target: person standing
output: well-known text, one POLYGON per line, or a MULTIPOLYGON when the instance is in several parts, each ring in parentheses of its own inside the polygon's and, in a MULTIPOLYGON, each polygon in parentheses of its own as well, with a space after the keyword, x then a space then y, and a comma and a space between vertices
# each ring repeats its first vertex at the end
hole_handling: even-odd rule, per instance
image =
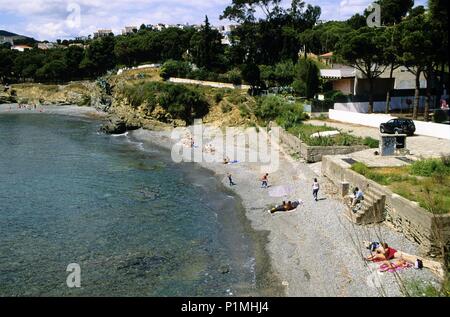
POLYGON ((230 186, 235 186, 236 185, 233 181, 232 176, 229 172, 227 175, 229 180, 230 186))
POLYGON ((312 189, 313 187, 313 196, 316 202, 318 201, 318 195, 320 188, 320 186, 318 182, 317 178, 315 178, 313 184, 312 189))
POLYGON ((268 178, 269 174, 267 172, 264 176, 263 174, 262 180, 261 178, 262 184, 261 188, 268 188, 268 178))

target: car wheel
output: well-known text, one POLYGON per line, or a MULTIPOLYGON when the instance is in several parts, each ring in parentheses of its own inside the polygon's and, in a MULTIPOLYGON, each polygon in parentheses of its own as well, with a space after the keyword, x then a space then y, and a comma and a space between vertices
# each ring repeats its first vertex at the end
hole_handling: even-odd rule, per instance
POLYGON ((399 134, 399 130, 397 129, 396 128, 394 132, 397 136, 399 134))
POLYGON ((380 130, 380 132, 384 134, 385 132, 385 131, 384 127, 381 127, 380 130))

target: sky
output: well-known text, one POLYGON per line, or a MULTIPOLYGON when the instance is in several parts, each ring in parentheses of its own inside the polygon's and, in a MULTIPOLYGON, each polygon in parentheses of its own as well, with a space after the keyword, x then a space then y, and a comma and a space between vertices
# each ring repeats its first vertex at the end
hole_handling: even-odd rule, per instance
MULTIPOLYGON (((19 34, 33 37, 38 40, 51 40, 70 38, 92 34, 98 29, 112 29, 115 34, 120 34, 122 29, 126 26, 139 26, 143 24, 155 24, 159 23, 172 24, 201 24, 207 14, 212 25, 226 25, 232 22, 218 19, 225 7, 230 4, 232 0, 134 0, 130 1, 118 0, 0 0, 0 30, 5 30, 19 34)), ((305 0, 306 3, 320 6, 322 10, 321 20, 346 20, 355 13, 362 13, 373 0, 305 0)), ((424 5, 427 0, 416 0, 416 5, 420 4, 424 5)), ((290 0, 284 0, 284 4, 289 4, 290 0)))

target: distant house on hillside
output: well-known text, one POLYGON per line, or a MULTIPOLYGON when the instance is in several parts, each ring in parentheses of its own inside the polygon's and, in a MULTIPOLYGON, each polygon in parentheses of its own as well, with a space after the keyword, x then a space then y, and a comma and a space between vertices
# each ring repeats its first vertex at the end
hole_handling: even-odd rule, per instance
POLYGON ((135 26, 126 26, 122 31, 122 35, 127 35, 136 33, 138 30, 139 29, 135 26))
POLYGON ((1 36, 0 37, 0 45, 4 44, 8 44, 7 43, 11 45, 15 44, 14 43, 12 38, 11 37, 1 36))
POLYGON ((98 38, 105 37, 112 35, 113 35, 113 34, 112 30, 108 29, 102 29, 98 30, 98 31, 94 33, 94 39, 98 38))
POLYGON ((54 43, 38 43, 37 45, 38 49, 45 50, 47 50, 52 49, 56 47, 54 43))
POLYGON ((333 68, 333 52, 329 52, 318 56, 319 61, 320 61, 324 64, 333 68))
POLYGON ((25 45, 13 45, 11 48, 11 50, 18 50, 16 51, 24 52, 26 50, 31 50, 32 48, 31 46, 25 45))

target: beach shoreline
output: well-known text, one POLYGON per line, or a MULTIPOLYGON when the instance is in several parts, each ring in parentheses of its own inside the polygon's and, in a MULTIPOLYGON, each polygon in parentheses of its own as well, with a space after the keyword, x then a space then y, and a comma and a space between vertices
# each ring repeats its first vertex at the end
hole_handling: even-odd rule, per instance
MULTIPOLYGON (((220 181, 240 198, 244 207, 245 214, 255 232, 263 232, 267 237, 266 252, 269 256, 269 261, 276 277, 272 282, 281 283, 275 287, 283 287, 285 296, 292 297, 313 297, 318 296, 349 297, 406 296, 403 292, 404 285, 399 283, 394 274, 384 273, 381 277, 378 272, 378 265, 366 262, 361 258, 369 254, 364 254, 363 240, 374 241, 388 241, 398 249, 417 254, 418 246, 384 224, 361 227, 353 225, 344 218, 343 214, 345 206, 336 196, 335 187, 324 177, 304 162, 294 160, 283 153, 280 154, 280 168, 269 174, 269 184, 274 186, 285 185, 294 187, 296 191, 286 198, 290 200, 301 199, 305 204, 293 213, 280 213, 272 215, 267 212, 270 207, 280 203, 283 198, 270 197, 268 190, 261 188, 260 178, 268 167, 264 164, 240 162, 236 164, 222 164, 221 160, 224 154, 219 151, 215 155, 214 162, 203 161, 194 163, 213 172, 220 181), (315 203, 310 186, 314 178, 318 178, 322 185, 321 201, 315 203), (228 173, 232 174, 236 186, 229 186, 228 173), (341 253, 345 249, 347 254, 341 253)), ((171 151, 176 141, 171 138, 172 131, 153 131, 140 129, 130 132, 130 136, 136 140, 159 146, 171 151)), ((427 281, 437 287, 438 281, 431 272, 411 269, 404 272, 406 279, 427 281)), ((206 132, 203 144, 218 144, 214 134, 210 135, 206 132)), ((236 151, 247 151, 255 145, 251 144, 236 151)))
MULTIPOLYGON (((283 185, 293 186, 295 190, 288 198, 289 200, 300 199, 304 201, 304 205, 293 213, 281 213, 272 215, 266 211, 269 207, 281 202, 282 198, 269 197, 267 189, 262 189, 260 179, 266 167, 256 163, 221 164, 219 159, 224 153, 217 153, 219 160, 215 162, 198 162, 200 166, 209 170, 228 188, 227 174, 231 173, 237 185, 228 187, 241 201, 245 211, 245 215, 254 230, 267 236, 267 242, 264 253, 268 255, 267 263, 276 278, 260 281, 261 288, 284 289, 284 296, 297 297, 331 296, 335 297, 358 296, 404 296, 402 285, 398 284, 395 274, 384 273, 379 275, 377 267, 366 263, 361 259, 365 255, 362 241, 386 241, 398 249, 411 254, 418 254, 418 246, 384 224, 362 227, 354 226, 343 218, 344 204, 334 196, 334 187, 323 177, 304 162, 294 160, 284 155, 280 157, 280 169, 269 173, 269 184, 274 186, 283 185), (322 186, 320 202, 314 202, 310 188, 313 178, 318 178, 322 186), (267 285, 275 283, 279 285, 267 285)), ((171 138, 171 131, 153 131, 140 129, 128 132, 132 138, 138 141, 156 145, 171 151, 175 142, 171 138)), ((107 115, 92 108, 71 106, 44 106, 44 114, 68 115, 87 118, 101 119, 107 115)), ((428 282, 437 287, 438 281, 430 271, 409 269, 402 274, 402 278, 428 282)), ((0 114, 17 113, 37 113, 33 110, 14 109, 14 105, 0 105, 0 114)), ((211 134, 205 144, 218 141, 211 134)), ((248 151, 248 147, 243 147, 239 151, 248 151)))
POLYGON ((37 106, 36 109, 31 105, 26 105, 25 104, 26 108, 19 108, 19 104, 0 104, 0 114, 40 114, 61 115, 77 117, 84 118, 99 119, 100 120, 106 118, 107 113, 103 112, 91 107, 82 107, 74 105, 66 105, 62 106, 51 105, 53 106, 43 105, 37 106))

